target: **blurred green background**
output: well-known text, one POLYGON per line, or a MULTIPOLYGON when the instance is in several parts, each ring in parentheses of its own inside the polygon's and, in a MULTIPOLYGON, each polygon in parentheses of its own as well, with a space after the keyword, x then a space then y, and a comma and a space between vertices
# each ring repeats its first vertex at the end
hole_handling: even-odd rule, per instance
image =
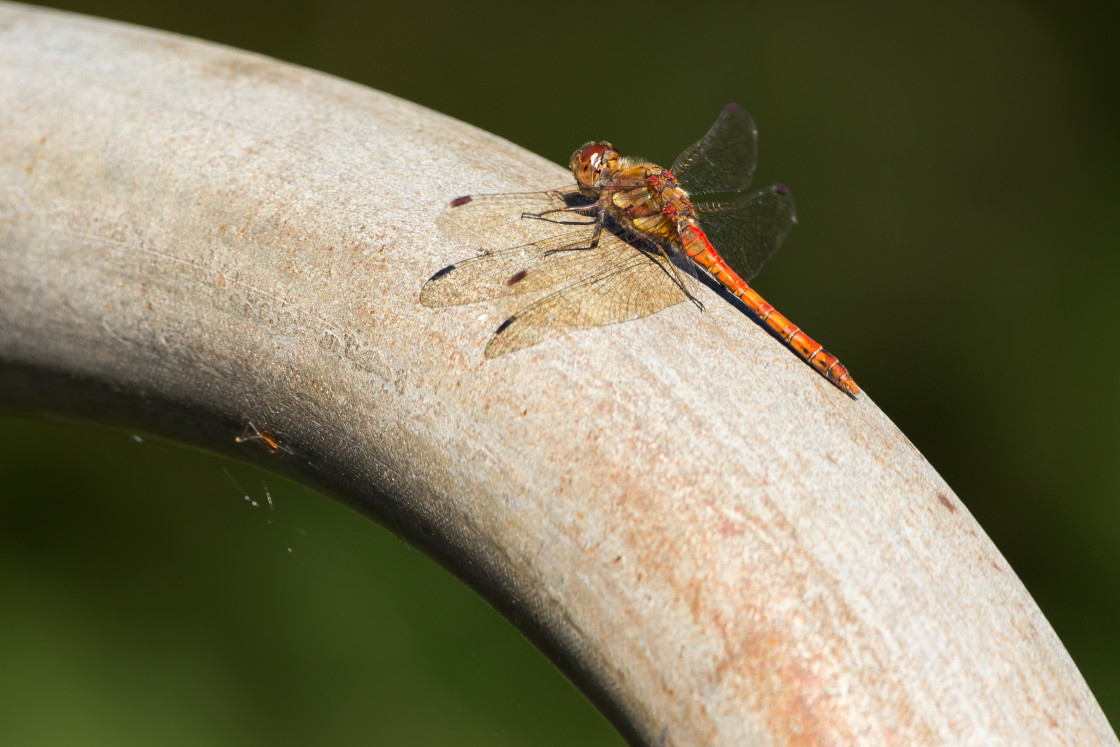
MULTIPOLYGON (((1118 4, 989 2, 926 5, 801 3, 495 5, 207 0, 186 4, 91 0, 58 7, 175 31, 249 49, 367 84, 463 119, 564 164, 574 146, 596 137, 665 164, 706 129, 725 102, 736 101, 752 112, 761 130, 759 183, 786 182, 798 201, 800 224, 754 286, 843 360, 866 391, 946 478, 1006 556, 1056 629, 1114 725, 1120 718, 1120 418, 1118 323, 1118 75, 1118 4)), ((371 522, 285 480, 203 453, 103 429, 12 416, 0 427, 0 742, 7 744, 167 744, 620 745, 621 740, 581 696, 503 620, 448 574, 371 522)))

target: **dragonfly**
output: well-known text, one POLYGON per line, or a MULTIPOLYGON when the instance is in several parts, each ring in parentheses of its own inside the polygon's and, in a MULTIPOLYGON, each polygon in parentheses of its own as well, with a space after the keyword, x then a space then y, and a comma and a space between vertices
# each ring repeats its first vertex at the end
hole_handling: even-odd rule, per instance
POLYGON ((751 115, 732 103, 724 108, 707 133, 678 156, 670 169, 623 155, 607 141, 590 141, 576 150, 569 162, 576 184, 542 192, 472 195, 455 198, 439 221, 448 235, 486 241, 498 220, 544 225, 531 240, 508 248, 490 249, 437 271, 423 286, 419 300, 426 307, 445 307, 490 300, 525 300, 497 329, 485 348, 485 357, 493 358, 527 348, 560 333, 636 319, 691 300, 700 309, 696 276, 704 274, 727 290, 794 352, 839 389, 855 399, 861 391, 843 364, 778 311, 747 284, 778 249, 797 219, 790 189, 779 183, 748 193, 757 158, 757 129, 751 115))

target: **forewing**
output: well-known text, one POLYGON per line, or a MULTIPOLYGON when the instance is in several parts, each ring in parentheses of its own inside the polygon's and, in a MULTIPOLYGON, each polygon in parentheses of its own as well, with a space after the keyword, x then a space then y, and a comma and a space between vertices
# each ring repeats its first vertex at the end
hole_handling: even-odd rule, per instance
POLYGON ((749 186, 756 163, 757 149, 757 129, 751 116, 736 104, 729 104, 720 114, 705 136, 681 153, 673 164, 672 171, 682 188, 694 195, 733 193, 741 192, 749 186))
POLYGON ((594 229, 590 226, 528 244, 472 257, 445 267, 431 277, 421 289, 420 301, 426 307, 441 307, 472 303, 547 289, 552 286, 587 274, 589 267, 597 267, 600 248, 588 248, 594 229))
POLYGON ((698 203, 696 207, 701 226, 718 252, 745 281, 749 281, 776 252, 796 221, 795 204, 787 187, 777 184, 729 201, 698 203))
POLYGON ((426 282, 419 297, 423 305, 433 307, 459 305, 540 290, 581 275, 581 265, 593 261, 594 250, 589 249, 596 227, 595 218, 565 210, 571 195, 562 189, 548 192, 474 196, 456 199, 437 221, 444 235, 472 246, 480 255, 446 266, 426 282), (542 217, 533 216, 547 211, 556 211, 542 217))
POLYGON ((572 187, 538 192, 469 195, 452 201, 437 218, 436 224, 441 233, 455 241, 480 249, 504 248, 527 243, 561 232, 572 225, 585 224, 591 219, 576 212, 562 212, 580 199, 577 188, 572 187), (536 219, 522 216, 549 212, 562 211, 549 213, 548 219, 536 219))
POLYGON ((679 283, 687 277, 675 270, 666 257, 652 247, 649 252, 638 249, 612 234, 604 234, 598 249, 604 264, 598 272, 561 288, 519 311, 504 322, 486 347, 485 354, 490 359, 537 344, 548 337, 576 329, 596 327, 643 317, 680 303, 689 297, 679 283))

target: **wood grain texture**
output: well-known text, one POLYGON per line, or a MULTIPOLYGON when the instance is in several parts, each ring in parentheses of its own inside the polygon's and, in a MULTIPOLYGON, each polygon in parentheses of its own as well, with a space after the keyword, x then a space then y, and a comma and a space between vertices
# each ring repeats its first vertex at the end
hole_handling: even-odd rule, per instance
MULTIPOLYGON (((481 592, 558 662, 634 744, 1116 744, 1115 736, 1068 654, 1018 579, 954 493, 872 401, 845 397, 737 309, 704 289, 705 313, 687 304, 640 321, 562 337, 501 359, 485 360, 482 349, 502 315, 488 304, 434 311, 418 304, 419 287, 434 271, 477 250, 436 230, 439 213, 450 198, 467 192, 525 190, 565 184, 561 168, 467 125, 361 86, 251 54, 142 28, 0 3, 0 402, 124 423, 231 454, 247 420, 274 433, 282 448, 260 459, 375 518, 428 552, 481 592)), ((514 228, 496 228, 495 245, 514 228)))

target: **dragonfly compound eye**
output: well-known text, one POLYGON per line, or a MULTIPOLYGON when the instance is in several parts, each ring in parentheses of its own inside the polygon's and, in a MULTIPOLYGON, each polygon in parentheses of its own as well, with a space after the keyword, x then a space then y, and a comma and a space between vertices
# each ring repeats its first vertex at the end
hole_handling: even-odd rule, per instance
POLYGON ((597 143, 593 142, 585 145, 574 153, 570 165, 578 184, 583 187, 589 187, 595 185, 604 168, 612 170, 616 167, 615 162, 619 153, 607 143, 597 143))

